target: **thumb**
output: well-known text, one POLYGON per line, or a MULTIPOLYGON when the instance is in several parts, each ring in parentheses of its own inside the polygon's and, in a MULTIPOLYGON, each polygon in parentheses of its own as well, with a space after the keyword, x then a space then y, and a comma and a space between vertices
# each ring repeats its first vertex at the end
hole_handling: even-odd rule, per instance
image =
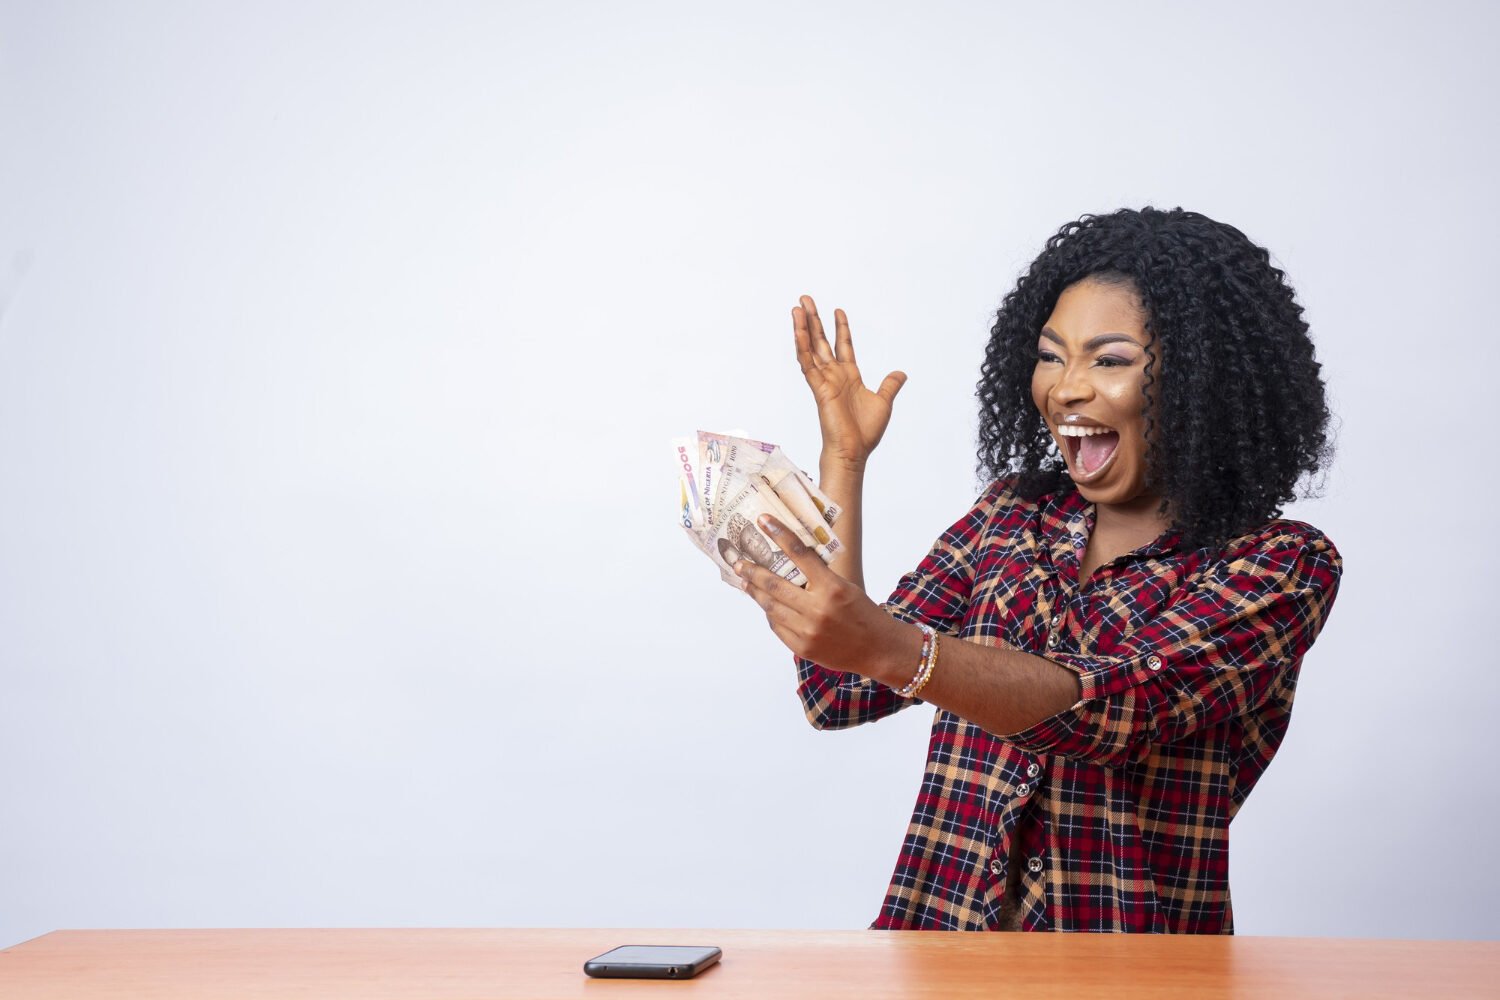
POLYGON ((901 371, 894 371, 887 375, 883 380, 876 392, 889 405, 893 404, 895 397, 907 380, 907 375, 901 371))
POLYGON ((811 584, 813 580, 831 571, 814 549, 808 546, 798 537, 796 533, 770 514, 763 514, 758 520, 759 526, 766 531, 775 545, 780 548, 803 574, 811 584))

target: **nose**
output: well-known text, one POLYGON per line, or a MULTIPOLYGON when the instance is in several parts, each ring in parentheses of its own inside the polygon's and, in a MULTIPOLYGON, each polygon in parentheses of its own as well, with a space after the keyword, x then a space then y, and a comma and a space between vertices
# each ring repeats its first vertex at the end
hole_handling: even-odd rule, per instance
POLYGON ((1066 364, 1048 394, 1054 407, 1062 408, 1090 401, 1094 396, 1094 390, 1082 365, 1076 364, 1066 364))

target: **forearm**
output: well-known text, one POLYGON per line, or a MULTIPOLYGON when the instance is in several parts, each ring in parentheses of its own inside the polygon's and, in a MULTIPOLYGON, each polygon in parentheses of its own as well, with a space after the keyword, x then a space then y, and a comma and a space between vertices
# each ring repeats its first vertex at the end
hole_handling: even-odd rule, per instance
MULTIPOLYGON (((798 587, 764 568, 741 559, 734 567, 746 583, 746 591, 765 611, 773 632, 797 655, 827 669, 857 674, 897 691, 905 687, 921 667, 922 632, 915 624, 897 619, 874 603, 863 591, 860 581, 842 574, 855 571, 826 564, 789 529, 767 514, 758 523, 808 577, 807 587, 798 587)), ((987 646, 944 635, 936 640, 936 663, 919 697, 1000 736, 1021 733, 1079 703, 1082 689, 1078 675, 1066 666, 1007 647, 987 646)), ((845 498, 857 499, 857 489, 845 498)), ((858 531, 851 534, 857 547, 858 531)))
MULTIPOLYGON (((1077 704, 1082 690, 1076 672, 1044 658, 1005 647, 986 646, 942 634, 938 638, 938 661, 931 677, 918 696, 996 735, 1017 734, 1077 704)), ((922 636, 917 627, 893 619, 889 635, 881 645, 884 652, 859 671, 897 690, 911 681, 919 668, 922 636)))
POLYGON ((862 558, 862 496, 865 466, 846 463, 825 453, 820 459, 820 488, 843 510, 834 528, 842 545, 841 550, 828 565, 843 578, 861 589, 865 589, 862 558))

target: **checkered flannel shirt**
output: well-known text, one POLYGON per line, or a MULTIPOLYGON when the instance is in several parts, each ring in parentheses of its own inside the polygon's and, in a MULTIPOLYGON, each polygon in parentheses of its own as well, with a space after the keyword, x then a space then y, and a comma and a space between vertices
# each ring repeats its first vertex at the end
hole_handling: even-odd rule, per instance
MULTIPOLYGON (((1100 568, 1082 587, 1078 578, 1094 508, 1072 488, 1027 502, 999 481, 940 539, 915 571, 903 577, 885 607, 894 615, 982 645, 1007 646, 1047 658, 1079 674, 1079 703, 1017 734, 994 735, 942 709, 935 713, 924 780, 875 929, 996 929, 1014 840, 1021 860, 1019 907, 1027 930, 1232 933, 1228 874, 1228 825, 1281 744, 1288 724, 1300 662, 1332 606, 1341 570, 1339 553, 1318 530, 1299 522, 1278 519, 1216 551, 1181 549, 1170 534, 1100 568)), ((799 692, 809 719, 817 728, 841 728, 878 720, 915 703, 876 681, 798 660, 799 692)))

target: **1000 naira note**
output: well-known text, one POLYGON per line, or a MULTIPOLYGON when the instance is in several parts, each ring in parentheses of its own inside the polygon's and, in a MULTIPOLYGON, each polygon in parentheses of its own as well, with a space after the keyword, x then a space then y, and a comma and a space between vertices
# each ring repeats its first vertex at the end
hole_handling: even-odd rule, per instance
POLYGON ((755 562, 800 587, 806 584, 805 576, 759 526, 758 520, 764 513, 774 516, 827 563, 843 548, 832 527, 842 510, 776 446, 741 435, 698 431, 695 438, 681 437, 672 441, 679 477, 679 521, 696 546, 720 568, 721 578, 735 587, 743 586, 731 567, 738 560, 755 562))
POLYGON ((777 516, 778 512, 770 501, 768 493, 752 481, 741 479, 743 486, 728 503, 725 515, 714 529, 706 547, 710 558, 721 568, 721 577, 726 570, 732 577, 734 563, 742 559, 755 563, 798 586, 806 585, 806 578, 781 548, 775 545, 758 522, 762 514, 777 516))

